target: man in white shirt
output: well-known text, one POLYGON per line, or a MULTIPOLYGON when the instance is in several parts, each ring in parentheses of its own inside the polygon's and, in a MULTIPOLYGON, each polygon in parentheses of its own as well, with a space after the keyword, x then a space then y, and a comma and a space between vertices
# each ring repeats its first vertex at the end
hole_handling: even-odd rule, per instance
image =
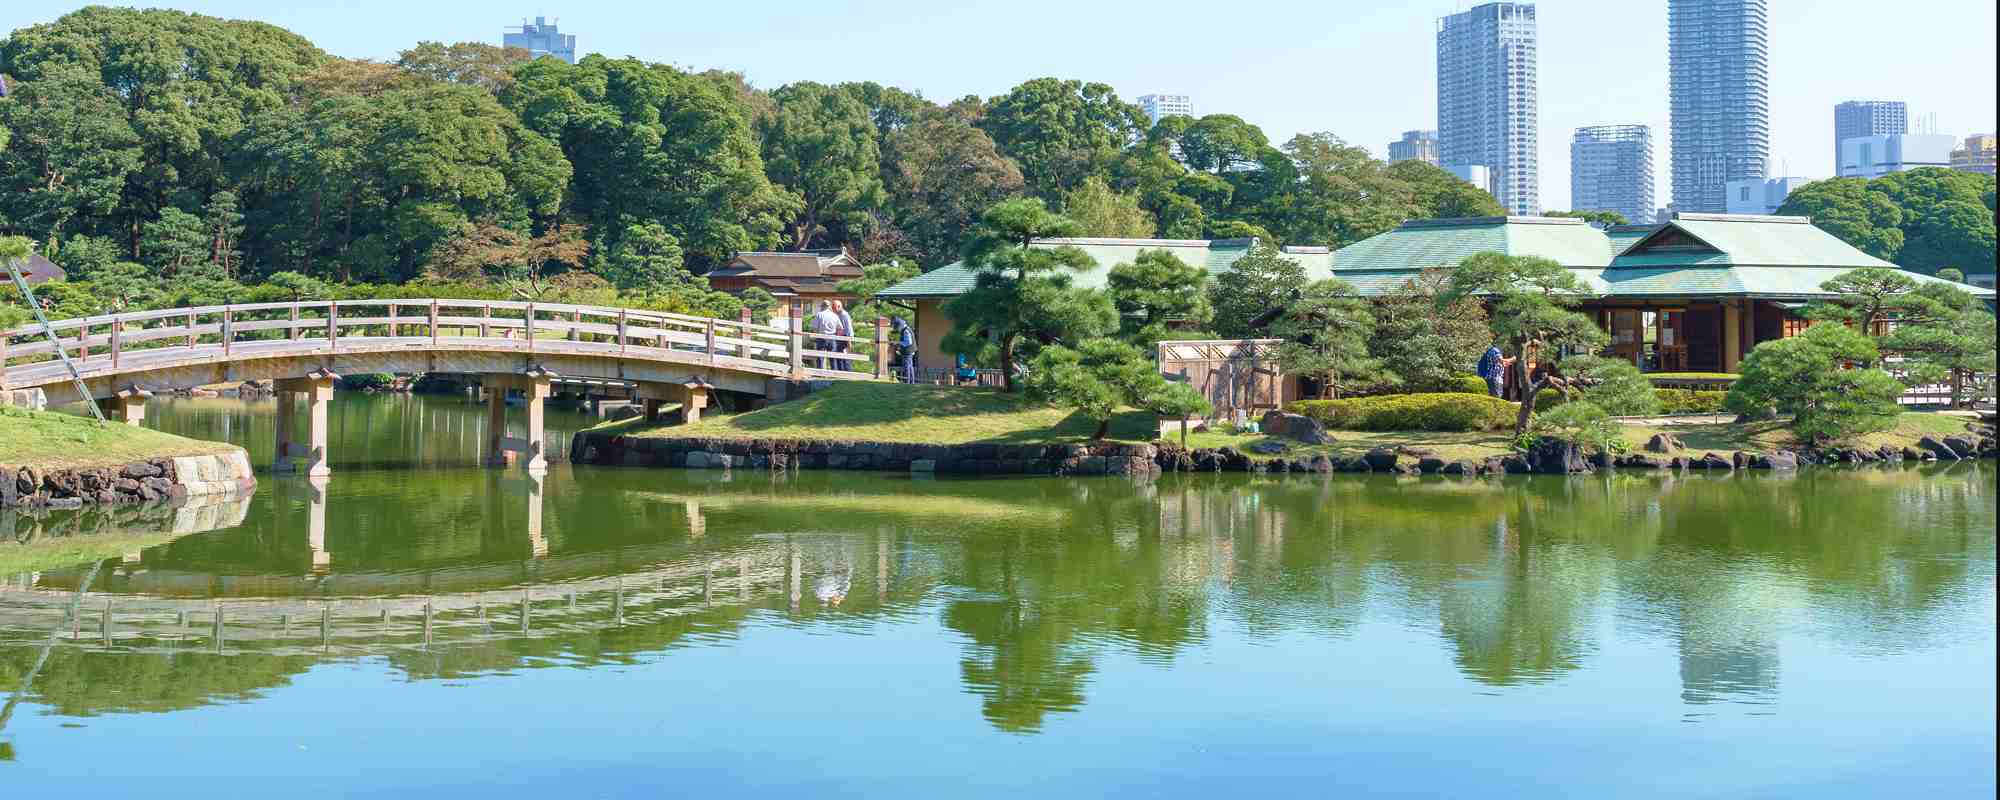
MULTIPOLYGON (((811 328, 813 332, 821 337, 838 335, 841 328, 840 316, 833 311, 832 302, 822 300, 819 305, 819 311, 813 316, 811 328)), ((835 350, 836 341, 826 338, 815 338, 812 350, 831 351, 835 350)), ((816 367, 828 368, 825 358, 814 358, 816 367)))
MULTIPOLYGON (((854 336, 853 320, 841 300, 834 300, 831 305, 839 320, 839 328, 838 335, 850 338, 854 336)), ((844 340, 835 342, 835 352, 850 352, 852 343, 844 340)), ((843 359, 839 361, 839 368, 843 370, 851 370, 851 361, 843 359)))

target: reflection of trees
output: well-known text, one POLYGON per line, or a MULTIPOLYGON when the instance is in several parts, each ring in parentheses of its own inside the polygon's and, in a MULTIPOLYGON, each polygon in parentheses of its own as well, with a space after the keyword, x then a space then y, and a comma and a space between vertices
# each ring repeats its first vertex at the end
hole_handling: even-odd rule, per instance
MULTIPOLYGON (((363 595, 366 576, 415 576, 416 592, 493 592, 492 635, 425 643, 408 629, 366 646, 414 678, 478 675, 549 665, 629 664, 680 647, 738 635, 755 618, 857 629, 908 614, 936 591, 945 599, 940 623, 966 637, 958 675, 997 729, 1036 732, 1052 712, 1079 711, 1108 652, 1168 665, 1223 624, 1257 638, 1311 631, 1345 637, 1365 617, 1390 613, 1435 630, 1466 678, 1494 686, 1553 680, 1589 664, 1606 614, 1618 613, 1620 635, 1653 636, 1676 644, 1686 703, 1775 694, 1783 633, 1801 631, 1848 649, 1896 650, 1920 645, 1937 618, 1976 600, 1968 585, 1992 570, 1993 468, 1980 463, 1949 470, 1814 471, 1796 476, 1611 474, 1553 481, 1171 476, 1151 485, 1118 480, 905 482, 848 475, 615 471, 552 474, 542 493, 549 556, 531 559, 521 485, 490 471, 351 472, 336 480, 326 535, 333 565, 320 593, 363 595), (626 623, 614 625, 607 593, 580 598, 588 614, 545 603, 533 635, 516 635, 506 592, 588 576, 626 576, 671 563, 728 565, 745 553, 778 550, 799 555, 745 601, 727 580, 674 601, 689 606, 669 616, 626 605, 626 623), (846 590, 837 606, 818 598, 814 581, 835 573, 846 590)), ((325 658, 354 658, 357 643, 325 655, 261 652, 233 641, 231 654, 59 650, 33 693, 63 713, 184 708, 218 698, 250 697, 325 658)), ((148 573, 208 576, 203 591, 291 597, 273 588, 306 574, 305 497, 275 480, 260 491, 248 525, 148 549, 141 564, 148 573)), ((0 651, 0 685, 25 668, 16 649, 0 651)), ((111 591, 131 591, 131 577, 106 577, 111 591)))

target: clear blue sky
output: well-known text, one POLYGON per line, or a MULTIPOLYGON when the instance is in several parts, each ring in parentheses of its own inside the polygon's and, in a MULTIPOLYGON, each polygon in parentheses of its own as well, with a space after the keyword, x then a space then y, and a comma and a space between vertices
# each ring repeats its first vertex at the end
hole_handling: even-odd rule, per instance
MULTIPOLYGON (((503 27, 537 14, 555 17, 583 51, 742 72, 766 89, 797 80, 869 80, 915 90, 935 100, 998 94, 1026 79, 1046 75, 1106 82, 1128 99, 1154 92, 1190 94, 1199 113, 1233 112, 1260 126, 1277 143, 1297 132, 1328 131, 1379 155, 1402 130, 1435 127, 1434 27, 1436 18, 1473 3, 1274 2, 1150 2, 1134 13, 1133 4, 1038 0, 937 2, 702 2, 698 0, 579 0, 541 5, 468 0, 212 0, 146 3, 226 17, 259 19, 291 29, 338 56, 385 59, 418 40, 498 42, 503 27)), ((1771 84, 1773 171, 1815 178, 1832 174, 1832 105, 1846 99, 1904 99, 1915 114, 1935 113, 1939 131, 1957 136, 1995 129, 1995 2, 1931 0, 1772 0, 1771 84)), ((1568 140, 1574 128, 1589 124, 1642 123, 1654 126, 1658 205, 1668 203, 1666 1, 1551 0, 1539 3, 1542 200, 1551 209, 1568 205, 1568 140)), ((0 31, 51 20, 85 3, 8 0, 0 5, 0 31)))

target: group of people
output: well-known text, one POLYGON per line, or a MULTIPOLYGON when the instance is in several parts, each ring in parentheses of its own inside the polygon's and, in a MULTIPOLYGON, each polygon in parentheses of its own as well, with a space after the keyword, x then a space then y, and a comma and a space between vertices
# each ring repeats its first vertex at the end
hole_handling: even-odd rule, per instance
MULTIPOLYGON (((822 300, 810 323, 811 330, 815 335, 813 349, 824 352, 843 353, 851 352, 854 327, 851 315, 841 300, 822 300)), ((909 384, 916 382, 916 346, 914 332, 908 322, 896 316, 892 321, 893 362, 898 379, 909 384)), ((816 358, 813 362, 822 368, 845 370, 852 370, 852 359, 816 358)))

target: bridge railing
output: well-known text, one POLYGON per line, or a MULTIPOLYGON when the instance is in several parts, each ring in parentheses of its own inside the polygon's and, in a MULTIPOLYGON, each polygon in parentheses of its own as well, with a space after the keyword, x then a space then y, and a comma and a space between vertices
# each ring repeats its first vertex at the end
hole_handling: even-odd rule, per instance
MULTIPOLYGON (((795 319, 789 327, 648 310, 552 303, 424 298, 256 303, 151 310, 53 321, 49 328, 80 370, 93 373, 117 372, 133 354, 177 348, 202 357, 339 353, 341 348, 391 344, 473 347, 645 357, 667 351, 695 354, 711 364, 816 378, 848 379, 887 376, 889 357, 885 326, 876 325, 872 337, 808 334, 795 319)), ((56 345, 37 324, 0 332, 0 386, 10 385, 9 374, 45 379, 56 362, 56 345)))

